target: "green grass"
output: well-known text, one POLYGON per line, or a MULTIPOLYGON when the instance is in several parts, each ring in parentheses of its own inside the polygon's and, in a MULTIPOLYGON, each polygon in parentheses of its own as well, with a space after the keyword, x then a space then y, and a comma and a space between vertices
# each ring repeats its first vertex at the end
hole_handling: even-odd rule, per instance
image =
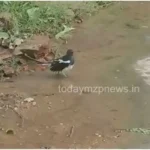
POLYGON ((63 25, 70 26, 71 26, 76 16, 80 17, 86 15, 90 15, 98 10, 102 5, 107 4, 103 2, 102 3, 92 2, 76 2, 76 5, 75 2, 12 2, 5 2, 1 1, 0 4, 0 14, 7 13, 11 15, 11 20, 8 21, 10 21, 12 25, 10 30, 14 33, 32 33, 30 34, 43 33, 50 34, 54 36, 58 33, 63 30, 63 25))

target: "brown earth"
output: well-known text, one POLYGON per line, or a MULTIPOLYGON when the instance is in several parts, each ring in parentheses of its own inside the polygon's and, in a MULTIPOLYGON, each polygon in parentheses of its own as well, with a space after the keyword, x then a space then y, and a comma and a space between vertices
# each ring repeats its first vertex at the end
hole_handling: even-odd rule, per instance
MULTIPOLYGON (((133 65, 138 59, 149 54, 149 44, 145 42, 145 36, 149 36, 149 32, 150 22, 149 18, 150 10, 150 2, 124 2, 113 6, 107 9, 101 11, 96 15, 92 17, 77 28, 72 38, 67 45, 61 47, 63 51, 69 48, 74 49, 75 53, 76 63, 74 69, 70 73, 68 78, 60 77, 59 78, 48 71, 42 72, 35 72, 31 74, 23 74, 16 78, 13 82, 9 83, 5 82, 0 84, 0 93, 16 93, 21 94, 25 97, 33 97, 35 102, 34 106, 29 103, 21 103, 17 114, 15 110, 7 108, 5 111, 1 108, 0 125, 4 130, 0 131, 0 148, 38 148, 45 146, 59 148, 125 148, 138 147, 144 143, 149 142, 148 137, 143 135, 123 132, 115 132, 116 129, 136 128, 140 127, 144 128, 148 128, 150 124, 149 111, 150 102, 149 101, 149 93, 148 86, 144 84, 142 78, 137 75, 134 70, 133 65), (80 95, 77 93, 60 93, 58 87, 61 86, 69 87, 69 85, 94 87, 95 86, 127 86, 131 88, 132 85, 140 87, 140 93, 131 92, 125 93, 117 92, 111 93, 105 92, 98 95, 97 93, 84 92, 80 95), (13 129, 15 135, 9 135, 4 132, 8 129, 13 129)), ((14 101, 10 102, 6 102, 10 105, 14 105, 14 101)))

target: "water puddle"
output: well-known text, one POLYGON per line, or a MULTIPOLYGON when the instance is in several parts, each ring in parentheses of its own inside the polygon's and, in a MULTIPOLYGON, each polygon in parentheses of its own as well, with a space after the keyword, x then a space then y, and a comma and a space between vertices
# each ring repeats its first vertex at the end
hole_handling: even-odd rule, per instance
POLYGON ((150 57, 148 57, 137 61, 134 67, 135 67, 135 70, 143 77, 145 82, 149 85, 150 85, 150 57))

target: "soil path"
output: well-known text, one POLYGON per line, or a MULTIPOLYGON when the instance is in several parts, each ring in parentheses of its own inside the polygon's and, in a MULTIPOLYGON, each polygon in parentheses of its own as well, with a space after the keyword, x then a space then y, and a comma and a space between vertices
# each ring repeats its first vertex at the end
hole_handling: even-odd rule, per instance
MULTIPOLYGON (((50 146, 58 148, 125 148, 135 146, 143 136, 129 133, 116 133, 114 129, 140 127, 147 128, 150 122, 149 113, 150 102, 149 101, 149 87, 144 83, 142 78, 137 75, 134 69, 133 64, 140 58, 149 54, 149 45, 145 40, 145 36, 148 36, 150 30, 144 26, 150 26, 149 16, 150 12, 150 3, 148 2, 140 3, 142 2, 128 2, 116 5, 102 11, 82 24, 76 31, 72 39, 61 49, 71 48, 75 50, 76 63, 74 68, 68 78, 59 78, 54 76, 50 71, 34 73, 30 76, 25 74, 20 76, 13 83, 0 83, 0 91, 9 93, 13 92, 22 93, 35 98, 36 104, 35 106, 30 106, 22 112, 24 119, 23 127, 21 128, 17 126, 19 119, 13 112, 6 112, 5 117, 1 116, 1 126, 5 128, 13 128, 16 134, 12 136, 8 136, 4 132, 0 132, 0 148, 39 148, 43 146, 50 146), (140 87, 140 93, 132 92, 125 93, 123 92, 117 92, 111 93, 106 91, 100 94, 84 91, 81 95, 78 93, 63 93, 59 92, 59 86, 67 87, 71 85, 81 87, 85 86, 92 87, 101 86, 106 87, 120 87, 124 86, 130 89, 134 86, 140 87), (130 142, 132 138, 132 143, 130 142)), ((144 141, 148 142, 144 136, 144 141)))

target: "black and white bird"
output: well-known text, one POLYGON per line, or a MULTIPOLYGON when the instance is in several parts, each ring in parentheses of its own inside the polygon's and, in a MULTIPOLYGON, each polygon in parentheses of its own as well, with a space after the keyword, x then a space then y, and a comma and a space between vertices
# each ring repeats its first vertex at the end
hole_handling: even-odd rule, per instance
POLYGON ((58 73, 62 72, 62 73, 66 78, 67 76, 66 72, 67 74, 74 66, 75 61, 74 60, 74 56, 73 56, 74 54, 72 49, 68 49, 65 55, 57 59, 54 59, 50 64, 50 69, 52 72, 56 72, 58 73))

